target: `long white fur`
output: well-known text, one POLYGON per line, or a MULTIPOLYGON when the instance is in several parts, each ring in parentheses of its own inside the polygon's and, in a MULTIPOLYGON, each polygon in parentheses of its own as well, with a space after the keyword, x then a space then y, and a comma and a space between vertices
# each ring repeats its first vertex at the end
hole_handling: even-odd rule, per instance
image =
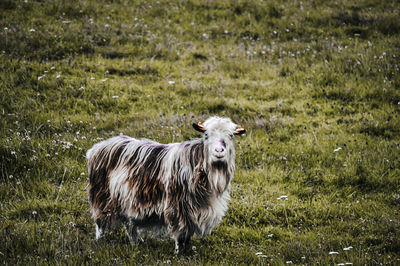
MULTIPOLYGON (((166 210, 168 203, 168 198, 174 195, 168 195, 168 188, 170 183, 173 178, 180 178, 182 183, 185 179, 190 181, 195 178, 194 174, 186 157, 185 150, 200 140, 187 141, 182 143, 173 143, 164 145, 165 151, 162 157, 160 155, 156 160, 156 165, 160 164, 160 170, 157 177, 160 182, 164 186, 165 194, 159 205, 155 208, 144 209, 138 208, 138 203, 136 197, 137 191, 128 187, 128 182, 129 174, 137 174, 139 167, 135 169, 135 165, 138 165, 146 160, 155 146, 161 146, 159 143, 145 139, 136 139, 124 136, 125 137, 114 137, 96 144, 87 152, 86 156, 90 164, 96 154, 102 150, 106 150, 108 154, 112 154, 124 143, 128 142, 121 154, 115 168, 111 170, 108 176, 109 180, 108 188, 110 193, 110 197, 120 203, 123 215, 135 219, 142 219, 153 213, 160 215, 166 210), (140 152, 135 161, 131 165, 127 165, 130 156, 140 148, 140 152), (181 162, 180 169, 180 175, 174 176, 173 170, 175 165, 179 161, 181 162)), ((229 118, 212 117, 205 121, 203 125, 207 130, 207 137, 203 137, 206 152, 202 168, 207 169, 212 187, 212 192, 209 205, 198 210, 197 217, 191 217, 197 225, 196 233, 200 236, 205 236, 209 234, 215 226, 220 223, 228 208, 230 185, 235 169, 235 151, 232 136, 237 126, 229 118), (223 160, 227 163, 228 179, 221 171, 212 168, 213 163, 218 160, 215 156, 216 152, 216 146, 220 145, 222 139, 226 148, 226 154, 223 160)), ((99 210, 92 207, 91 210, 94 220, 98 216, 99 210)), ((96 238, 100 237, 103 232, 96 225, 96 238)), ((107 166, 111 164, 111 158, 109 156, 107 166)), ((187 183, 193 185, 193 181, 187 183)))

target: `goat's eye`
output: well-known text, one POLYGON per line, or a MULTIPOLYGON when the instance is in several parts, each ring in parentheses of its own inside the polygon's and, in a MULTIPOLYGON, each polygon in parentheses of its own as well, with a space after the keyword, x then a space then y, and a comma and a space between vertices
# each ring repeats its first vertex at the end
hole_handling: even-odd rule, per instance
POLYGON ((233 139, 233 134, 229 134, 230 139, 233 139))
POLYGON ((206 140, 207 138, 208 140, 208 134, 206 132, 204 135, 206 140))

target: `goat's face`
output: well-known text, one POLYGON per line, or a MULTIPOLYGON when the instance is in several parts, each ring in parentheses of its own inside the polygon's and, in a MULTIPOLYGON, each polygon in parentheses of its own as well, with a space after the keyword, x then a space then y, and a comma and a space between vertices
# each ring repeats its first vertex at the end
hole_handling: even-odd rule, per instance
POLYGON ((205 148, 207 151, 209 159, 212 163, 215 162, 228 162, 231 158, 235 156, 233 140, 234 135, 237 135, 245 133, 245 130, 240 126, 232 122, 229 118, 211 117, 203 123, 193 124, 193 127, 198 131, 203 132, 203 137, 205 148))

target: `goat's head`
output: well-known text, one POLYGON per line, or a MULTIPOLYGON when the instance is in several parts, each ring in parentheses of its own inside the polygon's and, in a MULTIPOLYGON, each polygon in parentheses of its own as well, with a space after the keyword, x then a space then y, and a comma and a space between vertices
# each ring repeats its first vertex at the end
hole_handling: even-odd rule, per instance
POLYGON ((245 133, 245 130, 240 126, 234 123, 228 118, 215 117, 211 117, 203 123, 193 124, 194 129, 198 131, 203 133, 203 140, 209 157, 208 159, 212 162, 229 162, 230 159, 235 156, 235 153, 233 141, 233 135, 240 135, 245 133))
POLYGON ((235 169, 235 150, 233 140, 234 135, 239 135, 245 133, 245 130, 240 126, 232 122, 229 118, 211 117, 203 123, 193 124, 193 127, 198 131, 203 133, 202 139, 203 138, 205 157, 203 169, 208 169, 206 170, 209 174, 210 182, 219 195, 228 189, 228 188, 235 169))

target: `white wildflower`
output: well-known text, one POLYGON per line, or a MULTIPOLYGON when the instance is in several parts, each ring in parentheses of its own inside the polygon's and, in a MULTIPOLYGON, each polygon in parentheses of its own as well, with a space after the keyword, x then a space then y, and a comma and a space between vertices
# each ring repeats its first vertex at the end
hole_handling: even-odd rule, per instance
POLYGON ((339 253, 335 251, 331 251, 330 250, 329 255, 335 255, 339 254, 339 253))
POLYGON ((168 81, 168 84, 175 84, 177 82, 170 80, 172 81, 168 81))
POLYGON ((335 149, 334 152, 337 152, 341 150, 343 148, 339 147, 335 149))
POLYGON ((283 195, 278 198, 276 199, 279 200, 288 200, 288 196, 284 195, 283 195))

